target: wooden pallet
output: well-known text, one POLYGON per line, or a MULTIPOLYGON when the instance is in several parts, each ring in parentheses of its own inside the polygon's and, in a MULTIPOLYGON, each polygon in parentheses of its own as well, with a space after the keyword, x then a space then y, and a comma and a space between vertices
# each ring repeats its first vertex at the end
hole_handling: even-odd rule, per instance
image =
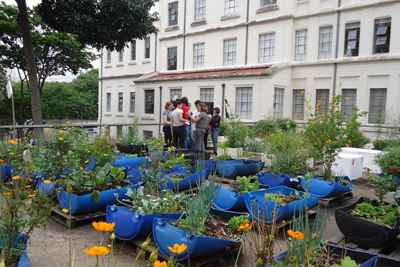
POLYGON ((339 203, 349 199, 353 198, 353 192, 347 192, 340 195, 328 198, 320 198, 318 203, 320 206, 329 207, 333 206, 339 203))
POLYGON ((96 212, 79 215, 71 216, 67 213, 65 213, 58 207, 53 207, 50 214, 48 216, 52 219, 68 228, 69 228, 69 224, 71 223, 71 229, 76 228, 78 223, 83 222, 90 222, 98 219, 103 218, 107 215, 105 211, 98 211, 96 212))
POLYGON ((362 248, 357 245, 353 243, 348 241, 345 236, 341 233, 329 240, 331 244, 351 249, 364 252, 368 252, 374 254, 379 254, 380 256, 395 260, 400 261, 400 239, 399 237, 383 246, 372 248, 362 248))
MULTIPOLYGON (((178 266, 187 267, 200 267, 212 263, 212 266, 223 266, 223 261, 224 257, 228 257, 232 259, 236 259, 240 246, 240 244, 238 244, 233 247, 229 247, 224 250, 205 257, 190 258, 190 264, 188 260, 181 262, 179 262, 178 266), (217 261, 219 263, 213 263, 217 261)), ((141 238, 137 238, 130 241, 126 241, 123 250, 129 249, 130 252, 133 252, 136 256, 140 252, 142 244, 146 241, 146 236, 141 238)), ((152 239, 146 250, 142 251, 139 257, 139 259, 143 260, 147 260, 150 256, 150 255, 157 247, 153 239, 152 239)), ((164 255, 159 252, 158 255, 158 259, 161 261, 169 261, 164 255)), ((124 241, 120 240, 117 237, 116 242, 119 243, 124 243, 124 241)))

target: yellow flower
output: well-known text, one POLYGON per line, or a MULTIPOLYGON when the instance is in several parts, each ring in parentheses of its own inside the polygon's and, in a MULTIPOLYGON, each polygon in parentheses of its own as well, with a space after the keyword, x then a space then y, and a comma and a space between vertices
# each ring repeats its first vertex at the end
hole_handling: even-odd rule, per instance
POLYGON ((77 129, 73 126, 72 128, 75 130, 77 129))
POLYGON ((299 120, 299 118, 295 119, 298 120, 299 120))
POLYGON ((121 138, 119 138, 119 140, 124 140, 121 138))
POLYGON ((13 180, 17 180, 21 178, 20 176, 16 176, 12 177, 13 180))
POLYGON ((27 185, 24 187, 29 188, 31 187, 31 185, 27 185))
POLYGON ((10 195, 11 193, 10 192, 6 192, 5 195, 10 195))
POLYGON ((330 145, 332 142, 332 140, 330 139, 327 141, 330 145))
POLYGON ((297 128, 297 132, 298 131, 301 129, 297 128))
POLYGON ((349 144, 346 144, 346 147, 350 147, 349 144))
POLYGON ((323 116, 325 116, 325 114, 320 115, 323 116))
POLYGON ((50 125, 49 128, 52 128, 53 126, 54 125, 50 125))
POLYGON ((340 83, 340 86, 342 86, 342 83, 340 83))
POLYGON ((51 135, 48 135, 48 137, 51 137, 51 135))
POLYGON ((50 128, 46 128, 46 131, 50 130, 48 129, 50 128))
POLYGON ((296 239, 302 240, 302 238, 303 240, 305 236, 304 233, 303 233, 299 231, 293 232, 291 229, 286 232, 290 235, 288 236, 290 236, 296 239))
POLYGON ((60 130, 59 133, 62 134, 65 132, 62 130, 60 130))
POLYGON ((37 195, 33 194, 29 194, 28 197, 35 197, 37 195))
POLYGON ((104 154, 104 156, 107 156, 109 154, 104 154))
POLYGON ((185 155, 183 152, 182 154, 183 158, 185 155))
POLYGON ((88 163, 89 161, 90 160, 86 160, 85 163, 88 163))
POLYGON ((6 161, 4 159, 0 159, 0 163, 2 163, 6 161))
POLYGON ((99 247, 97 246, 93 246, 95 247, 90 248, 90 250, 87 249, 83 251, 89 256, 93 256, 92 257, 104 255, 108 254, 110 251, 107 247, 103 246, 99 247))
POLYGON ((69 124, 71 122, 69 121, 66 123, 69 124))
POLYGON ((68 210, 64 208, 64 209, 61 210, 65 213, 68 213, 68 210))
POLYGON ((10 153, 8 154, 10 155, 14 155, 16 153, 12 152, 10 153))
POLYGON ((352 143, 350 140, 347 142, 351 144, 352 143))
POLYGON ((299 113, 296 113, 296 115, 299 115, 299 113))
POLYGON ((241 224, 240 225, 238 229, 239 232, 243 231, 247 232, 252 228, 253 224, 246 220, 245 223, 245 225, 241 224))
POLYGON ((304 94, 305 91, 303 91, 305 90, 301 91, 301 94, 304 94))
POLYGON ((333 98, 337 97, 335 96, 337 95, 333 95, 333 98))
POLYGON ((350 98, 348 97, 344 98, 347 100, 350 100, 350 98))
POLYGON ((59 140, 63 140, 64 139, 60 137, 59 140))
POLYGON ((154 267, 168 267, 167 263, 166 262, 166 261, 161 262, 158 260, 157 259, 154 263, 154 267))
POLYGON ((175 244, 173 248, 172 248, 168 246, 168 248, 172 253, 179 254, 183 252, 187 249, 187 244, 186 246, 183 242, 182 245, 176 244, 175 244))
POLYGON ((9 138, 8 143, 14 144, 18 144, 19 143, 11 139, 10 140, 9 138))
POLYGON ((49 180, 44 180, 44 183, 48 184, 52 181, 49 180))
POLYGON ((115 223, 110 224, 105 222, 94 222, 92 223, 96 230, 97 229, 99 231, 106 232, 113 231, 114 229, 115 223))

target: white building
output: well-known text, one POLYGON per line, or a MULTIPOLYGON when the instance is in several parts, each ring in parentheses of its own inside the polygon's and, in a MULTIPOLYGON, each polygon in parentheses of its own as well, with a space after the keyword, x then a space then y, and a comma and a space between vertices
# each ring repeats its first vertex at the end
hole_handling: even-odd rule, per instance
POLYGON ((374 131, 380 113, 387 111, 398 114, 400 110, 398 105, 400 98, 400 34, 394 34, 400 30, 400 0, 230 0, 218 1, 194 0, 160 1, 160 15, 156 25, 158 32, 143 40, 135 40, 121 53, 104 51, 99 79, 99 117, 101 123, 116 123, 131 122, 137 117, 140 123, 158 123, 165 104, 175 95, 187 96, 192 103, 197 99, 222 108, 223 94, 229 103, 232 111, 243 117, 243 121, 257 121, 267 116, 290 117, 301 122, 307 119, 306 99, 313 105, 321 100, 321 110, 329 105, 329 99, 336 94, 351 98, 343 106, 349 114, 355 105, 362 111, 369 111, 369 115, 361 120, 365 131, 374 131))

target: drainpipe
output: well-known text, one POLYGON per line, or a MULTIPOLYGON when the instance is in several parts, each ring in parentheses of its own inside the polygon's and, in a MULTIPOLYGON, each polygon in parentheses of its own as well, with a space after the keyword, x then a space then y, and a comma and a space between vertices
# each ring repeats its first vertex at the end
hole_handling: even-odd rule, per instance
POLYGON ((103 54, 104 48, 102 48, 102 55, 100 61, 100 78, 101 76, 100 85, 100 99, 99 108, 100 112, 99 117, 99 124, 102 124, 102 113, 103 95, 103 60, 104 52, 103 54))
MULTIPOLYGON (((335 62, 338 57, 338 50, 339 38, 340 20, 340 10, 338 10, 337 15, 336 35, 335 50, 335 62)), ((337 67, 337 62, 334 63, 333 82, 333 95, 336 95, 336 85, 337 75, 337 71, 338 65, 337 67)), ((338 8, 342 7, 341 6, 341 0, 338 0, 338 8)))
POLYGON ((162 108, 162 89, 163 87, 161 86, 159 87, 160 91, 160 108, 159 106, 160 114, 159 123, 160 123, 159 127, 159 131, 158 131, 161 135, 161 131, 162 115, 162 111, 163 113, 162 108))
POLYGON ((224 100, 225 102, 225 85, 226 87, 225 83, 223 83, 221 84, 222 88, 222 99, 221 114, 221 118, 223 118, 225 114, 224 109, 225 105, 224 100))
POLYGON ((185 59, 186 43, 186 6, 187 0, 185 0, 184 3, 184 19, 183 36, 183 70, 185 70, 185 59))
POLYGON ((245 65, 247 65, 248 57, 248 42, 249 28, 248 24, 247 24, 249 20, 249 4, 250 0, 247 0, 247 6, 246 23, 246 33, 245 50, 245 65))
POLYGON ((155 58, 154 63, 155 61, 154 68, 154 72, 158 71, 157 70, 157 46, 158 42, 157 37, 157 30, 155 33, 155 51, 154 56, 155 54, 155 58))

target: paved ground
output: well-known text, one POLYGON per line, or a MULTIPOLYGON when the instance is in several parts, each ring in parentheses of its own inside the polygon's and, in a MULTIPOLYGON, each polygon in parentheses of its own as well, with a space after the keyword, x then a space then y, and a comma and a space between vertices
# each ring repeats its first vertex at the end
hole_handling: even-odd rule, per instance
MULTIPOLYGON (((67 266, 68 256, 69 232, 67 228, 47 217, 47 225, 46 229, 38 229, 34 231, 27 250, 31 261, 34 267, 42 267, 67 266), (57 263, 53 262, 53 258, 57 263)), ((72 246, 75 252, 74 263, 74 267, 95 266, 95 262, 89 263, 92 259, 82 251, 100 243, 102 237, 101 233, 95 230, 90 222, 82 224, 75 229, 71 229, 72 246)), ((326 210, 327 214, 327 222, 323 237, 324 240, 329 239, 340 233, 336 225, 334 217, 334 209, 340 206, 340 204, 326 210)), ((133 251, 125 247, 118 259, 117 267, 131 267, 135 258, 133 251)), ((254 257, 247 244, 244 250, 243 256, 239 263, 239 266, 254 266, 254 257)), ((365 196, 373 196, 374 192, 371 188, 355 186, 354 194, 354 198, 365 196)), ((207 266, 233 266, 234 262, 228 257, 224 263, 218 262, 213 262, 207 266)), ((279 242, 274 249, 278 253, 284 250, 283 242, 279 242)), ((135 266, 149 266, 144 263, 139 263, 135 266)), ((108 266, 106 261, 104 266, 108 266)))

